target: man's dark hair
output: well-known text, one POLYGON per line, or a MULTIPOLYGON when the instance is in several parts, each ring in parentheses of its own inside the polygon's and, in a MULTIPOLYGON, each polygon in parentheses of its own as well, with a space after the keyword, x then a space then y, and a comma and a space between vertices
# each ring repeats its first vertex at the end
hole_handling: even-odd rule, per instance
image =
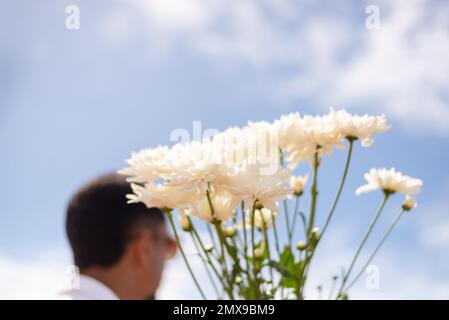
POLYGON ((151 230, 156 230, 164 220, 163 212, 157 208, 148 208, 141 203, 133 204, 127 204, 126 194, 132 193, 130 186, 125 177, 118 174, 108 174, 97 178, 80 189, 71 200, 68 207, 66 223, 66 229, 68 237, 74 256, 74 261, 80 270, 93 266, 109 267, 118 262, 124 253, 127 245, 137 228, 147 228, 151 230))

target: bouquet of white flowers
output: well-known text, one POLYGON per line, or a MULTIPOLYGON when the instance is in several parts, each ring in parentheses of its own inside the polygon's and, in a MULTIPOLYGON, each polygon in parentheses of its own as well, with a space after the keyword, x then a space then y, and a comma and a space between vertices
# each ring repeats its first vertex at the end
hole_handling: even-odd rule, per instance
MULTIPOLYGON (((186 265, 201 295, 206 298, 179 238, 179 228, 190 234, 218 297, 233 299, 304 299, 304 289, 314 255, 332 219, 345 183, 354 147, 358 139, 365 148, 372 144, 374 134, 387 131, 390 127, 383 116, 353 115, 343 110, 331 110, 326 116, 301 116, 296 113, 284 116, 272 123, 264 122, 249 122, 245 128, 230 128, 200 142, 180 143, 170 148, 163 146, 134 153, 127 162, 129 166, 119 172, 128 176, 133 192, 129 197, 129 202, 143 202, 147 207, 159 207, 166 213, 186 265), (334 148, 343 149, 347 146, 347 155, 338 189, 328 212, 322 216, 324 224, 318 228, 316 224, 318 193, 318 173, 325 157, 333 154, 334 148), (309 179, 308 175, 293 177, 292 172, 301 161, 306 161, 311 167, 310 207, 307 215, 299 211, 299 199, 306 196, 305 186, 309 179), (294 234, 297 229, 303 229, 301 241, 293 244, 294 234), (201 234, 198 230, 200 223, 204 223, 206 232, 201 234), (179 220, 179 224, 174 220, 175 209, 179 220), (281 201, 284 214, 280 214, 279 205, 281 201), (285 220, 281 225, 280 218, 285 220)), ((382 191, 383 197, 349 266, 340 277, 334 277, 334 284, 329 296, 338 299, 345 299, 349 288, 356 282, 393 229, 402 215, 416 206, 413 196, 421 190, 422 181, 402 174, 394 169, 371 169, 365 176, 367 184, 357 189, 356 195, 378 189, 382 191), (403 193, 406 197, 399 213, 359 272, 354 276, 353 269, 388 199, 397 192, 403 193)))

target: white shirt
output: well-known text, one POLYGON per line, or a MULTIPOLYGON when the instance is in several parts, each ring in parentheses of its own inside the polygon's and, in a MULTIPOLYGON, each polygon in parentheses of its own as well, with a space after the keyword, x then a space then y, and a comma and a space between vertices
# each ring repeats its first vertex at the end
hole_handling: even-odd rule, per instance
POLYGON ((119 300, 119 297, 109 288, 101 282, 91 277, 84 275, 79 275, 79 288, 75 288, 66 290, 60 293, 58 298, 62 300, 119 300))

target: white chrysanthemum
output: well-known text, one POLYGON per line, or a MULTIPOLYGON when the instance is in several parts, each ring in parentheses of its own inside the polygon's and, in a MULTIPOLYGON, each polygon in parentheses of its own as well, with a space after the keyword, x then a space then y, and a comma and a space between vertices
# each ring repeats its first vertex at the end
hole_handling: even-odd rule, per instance
POLYGON ((222 158, 224 163, 228 165, 240 164, 245 162, 247 152, 246 151, 246 137, 241 128, 235 127, 230 127, 223 132, 216 134, 213 138, 213 142, 221 151, 223 156, 222 158))
POLYGON ((405 201, 403 202, 402 207, 405 211, 409 211, 417 207, 417 204, 415 199, 411 196, 410 195, 406 195, 405 201))
POLYGON ((276 126, 279 131, 279 136, 280 146, 283 151, 287 152, 287 158, 290 168, 294 168, 299 162, 305 160, 312 164, 316 153, 320 156, 325 155, 332 155, 334 147, 343 148, 342 135, 329 115, 321 116, 312 116, 306 115, 301 117, 297 114, 290 114, 292 115, 282 117, 276 122, 276 126))
POLYGON ((402 174, 401 172, 397 172, 394 168, 388 169, 374 169, 374 168, 364 175, 365 178, 368 183, 360 187, 356 191, 357 195, 380 189, 386 192, 399 192, 410 195, 416 194, 420 192, 423 182, 419 179, 413 178, 402 174))
POLYGON ((202 142, 194 142, 187 144, 178 144, 173 147, 164 159, 166 170, 160 175, 169 185, 179 187, 185 190, 199 190, 204 191, 208 188, 208 184, 214 182, 220 175, 221 154, 215 145, 209 141, 202 142))
POLYGON ((209 222, 213 221, 213 218, 218 221, 226 221, 230 219, 235 215, 235 211, 238 204, 238 200, 232 196, 233 195, 226 191, 221 191, 216 193, 212 192, 211 196, 211 200, 215 215, 213 216, 209 202, 206 195, 202 197, 196 201, 192 202, 189 206, 188 214, 209 222))
POLYGON ((370 146, 373 142, 372 136, 378 133, 385 132, 390 129, 391 126, 387 123, 384 115, 378 116, 370 116, 366 114, 362 116, 350 114, 345 110, 340 110, 336 111, 332 109, 329 114, 336 126, 337 130, 339 130, 344 138, 360 139, 362 146, 370 146))
POLYGON ((148 207, 166 208, 173 209, 175 208, 181 211, 190 203, 196 200, 199 196, 197 192, 189 192, 176 187, 151 183, 149 183, 144 186, 132 183, 131 186, 133 194, 126 195, 130 203, 136 203, 141 202, 148 207))
POLYGON ((258 122, 249 122, 247 127, 243 131, 247 138, 248 147, 251 152, 249 156, 249 164, 254 164, 256 163, 278 165, 279 163, 279 135, 276 126, 271 123, 262 121, 258 122))
POLYGON ((307 174, 303 176, 292 176, 290 180, 290 186, 293 190, 293 193, 298 196, 302 194, 304 191, 304 189, 308 179, 308 175, 307 174))
POLYGON ((278 150, 278 141, 277 132, 272 124, 265 122, 249 122, 248 126, 243 128, 238 128, 232 127, 214 136, 213 141, 219 150, 220 149, 223 155, 222 159, 227 166, 241 166, 245 164, 254 164, 259 163, 266 164, 269 162, 279 163, 278 150))
POLYGON ((227 175, 223 180, 219 187, 230 192, 240 201, 244 201, 246 209, 252 207, 256 200, 265 207, 273 211, 278 211, 276 201, 287 198, 291 193, 291 189, 285 186, 289 181, 291 174, 290 170, 281 168, 278 166, 274 168, 272 173, 268 174, 263 174, 265 168, 260 165, 246 165, 235 169, 233 173, 227 175))
POLYGON ((276 132, 277 130, 278 136, 279 146, 282 150, 286 150, 288 146, 293 143, 297 136, 297 126, 301 123, 302 119, 298 113, 293 113, 281 116, 280 119, 275 120, 274 125, 276 132))
POLYGON ((332 119, 329 115, 319 116, 314 116, 305 115, 303 118, 303 124, 305 135, 307 142, 313 145, 315 149, 319 151, 321 154, 332 155, 332 151, 333 147, 342 147, 342 136, 338 128, 332 119))
POLYGON ((144 183, 151 182, 159 178, 159 175, 164 171, 163 166, 164 162, 163 160, 169 152, 169 148, 165 146, 158 146, 157 148, 140 150, 142 151, 132 153, 131 158, 126 161, 128 164, 130 166, 119 171, 119 173, 125 175, 130 176, 126 179, 130 182, 144 183))

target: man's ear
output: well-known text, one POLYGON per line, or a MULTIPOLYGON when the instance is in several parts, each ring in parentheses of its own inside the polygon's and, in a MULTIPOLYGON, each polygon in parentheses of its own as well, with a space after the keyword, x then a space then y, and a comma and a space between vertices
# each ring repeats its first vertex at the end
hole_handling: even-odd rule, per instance
POLYGON ((149 263, 153 248, 153 240, 150 231, 146 230, 140 230, 136 235, 134 239, 130 245, 130 252, 134 261, 139 264, 145 264, 149 263))

